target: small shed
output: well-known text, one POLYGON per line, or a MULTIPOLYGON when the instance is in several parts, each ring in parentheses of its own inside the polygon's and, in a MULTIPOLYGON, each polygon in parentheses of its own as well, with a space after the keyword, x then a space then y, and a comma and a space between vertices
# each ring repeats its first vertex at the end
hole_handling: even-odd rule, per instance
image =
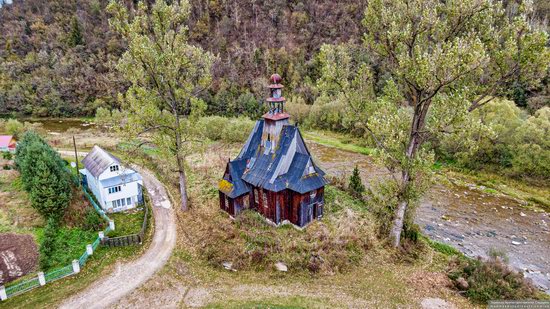
POLYGON ((11 135, 0 135, 0 151, 5 152, 15 152, 16 150, 17 142, 16 144, 16 139, 11 135))

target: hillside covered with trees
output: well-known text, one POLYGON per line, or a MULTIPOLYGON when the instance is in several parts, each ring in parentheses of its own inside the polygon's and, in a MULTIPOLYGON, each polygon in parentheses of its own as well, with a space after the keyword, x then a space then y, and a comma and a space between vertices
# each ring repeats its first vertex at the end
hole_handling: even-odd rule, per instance
MULTIPOLYGON (((311 105, 321 96, 319 86, 324 55, 320 49, 323 44, 344 45, 356 61, 366 61, 373 67, 378 92, 387 77, 376 56, 368 53, 362 45, 364 26, 362 22, 367 1, 274 1, 264 2, 237 0, 233 1, 221 0, 208 1, 194 0, 191 4, 189 35, 190 43, 197 44, 219 57, 213 68, 213 80, 208 92, 201 95, 208 104, 208 112, 212 114, 256 116, 258 105, 265 96, 265 77, 276 71, 284 77, 288 92, 295 101, 311 105)), ((116 94, 127 88, 129 84, 112 68, 126 46, 122 38, 109 28, 106 0, 91 0, 49 1, 27 0, 4 6, 0 11, 0 90, 0 114, 15 114, 40 117, 49 116, 60 117, 93 115, 98 107, 117 107, 116 94)), ((521 107, 528 107, 532 113, 549 103, 550 96, 548 76, 539 86, 527 87, 519 81, 510 84, 509 97, 521 107)), ((549 5, 544 1, 535 1, 531 21, 541 27, 548 27, 549 5)), ((511 12, 517 11, 519 5, 513 1, 506 1, 505 7, 511 12)), ((134 2, 126 0, 128 8, 135 6, 134 2)))

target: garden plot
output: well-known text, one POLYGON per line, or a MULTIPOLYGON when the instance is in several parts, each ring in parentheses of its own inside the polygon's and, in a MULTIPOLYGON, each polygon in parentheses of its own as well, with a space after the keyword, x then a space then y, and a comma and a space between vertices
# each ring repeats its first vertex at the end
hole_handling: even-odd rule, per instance
POLYGON ((4 284, 34 271, 38 263, 38 249, 33 237, 30 235, 26 235, 10 233, 0 234, 0 284, 4 284))

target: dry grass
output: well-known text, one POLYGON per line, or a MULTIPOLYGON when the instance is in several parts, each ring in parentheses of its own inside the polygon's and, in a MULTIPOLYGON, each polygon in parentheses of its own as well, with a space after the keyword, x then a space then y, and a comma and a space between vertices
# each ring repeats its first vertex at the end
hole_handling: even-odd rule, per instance
MULTIPOLYGON (((264 306, 299 306, 309 308, 418 307, 424 297, 440 297, 450 301, 462 308, 472 307, 468 301, 450 288, 444 272, 448 258, 426 246, 414 262, 396 259, 396 253, 386 248, 374 236, 375 225, 370 213, 357 204, 349 201, 349 196, 334 188, 327 189, 327 213, 322 221, 313 223, 302 232, 288 226, 276 228, 269 226, 255 213, 249 212, 233 221, 218 208, 217 182, 222 173, 228 158, 237 155, 239 145, 224 145, 215 143, 210 145, 206 154, 188 157, 188 162, 191 170, 188 174, 191 211, 184 213, 177 211, 178 231, 177 247, 167 266, 152 279, 148 285, 141 287, 120 303, 122 307, 137 303, 144 306, 223 307, 233 308, 264 306), (290 270, 285 273, 276 271, 272 265, 277 261, 285 262, 290 270), (237 271, 226 271, 220 264, 230 260, 237 271)), ((174 172, 174 167, 165 161, 150 160, 143 162, 156 171, 158 177, 167 184, 169 192, 178 201, 177 176, 174 172)))

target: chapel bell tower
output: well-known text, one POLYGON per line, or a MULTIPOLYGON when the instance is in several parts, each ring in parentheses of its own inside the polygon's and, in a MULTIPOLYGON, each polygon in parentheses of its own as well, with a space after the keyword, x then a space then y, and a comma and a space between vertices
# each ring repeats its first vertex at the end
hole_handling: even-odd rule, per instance
POLYGON ((273 74, 270 78, 270 83, 268 87, 270 90, 270 96, 266 100, 270 110, 265 114, 263 116, 265 123, 262 135, 261 146, 263 146, 266 153, 270 151, 273 153, 276 149, 280 138, 280 133, 283 126, 289 124, 289 114, 285 113, 284 107, 285 99, 282 95, 282 88, 284 87, 281 83, 283 78, 278 74, 273 74))

